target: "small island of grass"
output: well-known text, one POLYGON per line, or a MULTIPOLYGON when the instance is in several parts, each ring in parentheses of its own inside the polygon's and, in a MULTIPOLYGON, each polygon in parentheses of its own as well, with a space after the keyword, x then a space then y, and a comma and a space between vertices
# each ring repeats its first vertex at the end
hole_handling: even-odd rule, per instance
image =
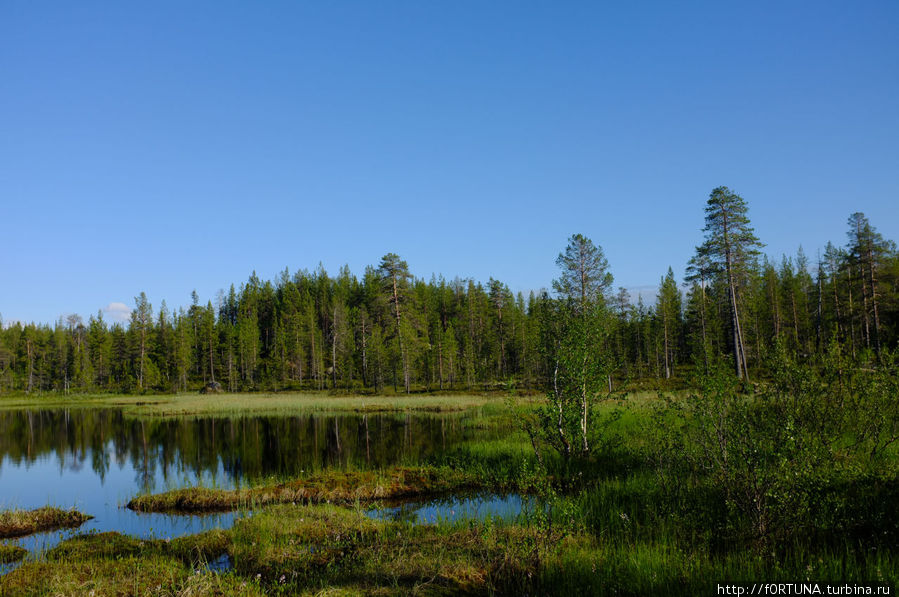
POLYGON ((461 490, 482 489, 486 487, 475 475, 441 467, 423 467, 413 468, 400 467, 380 472, 370 471, 329 471, 286 482, 255 487, 247 489, 229 490, 195 487, 174 490, 159 494, 138 496, 127 504, 128 509, 144 512, 182 513, 223 511, 281 503, 324 503, 345 504, 438 495, 461 490))
POLYGON ((0 538, 8 538, 24 536, 39 532, 65 528, 76 528, 93 517, 72 509, 68 510, 52 507, 44 507, 33 510, 12 510, 0 511, 0 538))
POLYGON ((13 545, 2 543, 0 543, 0 564, 7 564, 19 561, 27 554, 27 550, 17 545, 13 545))

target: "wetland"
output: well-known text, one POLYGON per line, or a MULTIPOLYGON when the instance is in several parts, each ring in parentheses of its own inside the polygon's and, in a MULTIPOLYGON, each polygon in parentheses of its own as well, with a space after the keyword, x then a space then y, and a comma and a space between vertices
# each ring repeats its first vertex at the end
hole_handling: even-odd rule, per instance
MULTIPOLYGON (((786 489, 822 506, 791 512, 769 506, 765 521, 777 526, 777 532, 763 537, 738 496, 726 494, 727 481, 745 490, 747 469, 722 473, 701 468, 707 407, 723 400, 702 394, 635 392, 594 404, 588 458, 566 458, 544 441, 539 453, 526 425, 542 412, 539 397, 429 396, 414 409, 416 396, 376 400, 366 397, 291 394, 278 397, 277 407, 254 415, 241 395, 209 397, 207 404, 192 397, 82 397, 66 409, 46 398, 27 406, 8 399, 0 407, 0 507, 8 517, 54 508, 78 522, 0 539, 0 595, 91 594, 95 595, 426 594, 689 594, 706 590, 717 579, 790 578, 803 572, 817 579, 896 583, 899 519, 894 508, 899 492, 891 471, 897 457, 888 441, 879 460, 864 471, 826 470, 818 459, 815 474, 801 480, 760 477, 773 491, 786 489)), ((778 440, 775 412, 760 411, 730 431, 732 439, 778 440)), ((728 399, 769 409, 772 398, 739 392, 728 399)), ((258 395, 245 400, 258 406, 258 395)))

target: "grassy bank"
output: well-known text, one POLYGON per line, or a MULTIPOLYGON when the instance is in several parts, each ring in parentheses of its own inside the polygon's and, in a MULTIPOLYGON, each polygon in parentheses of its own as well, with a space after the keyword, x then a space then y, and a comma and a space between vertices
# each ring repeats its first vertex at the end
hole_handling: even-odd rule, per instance
POLYGON ((196 487, 174 490, 160 494, 139 496, 127 503, 129 509, 145 512, 207 512, 251 508, 278 503, 323 503, 348 504, 378 500, 395 500, 426 497, 486 487, 484 481, 478 476, 446 468, 427 467, 411 468, 400 467, 386 471, 328 471, 292 481, 238 490, 225 490, 196 487))
POLYGON ((23 536, 39 532, 65 528, 76 528, 92 517, 73 510, 67 510, 51 507, 45 507, 34 510, 14 510, 0 511, 0 538, 7 538, 23 536))
POLYGON ((502 408, 505 394, 405 394, 377 396, 359 395, 333 395, 323 392, 285 392, 281 393, 233 393, 205 395, 186 393, 171 395, 74 395, 68 396, 57 394, 0 397, 0 409, 55 408, 94 408, 105 407, 122 408, 128 416, 238 416, 293 415, 303 413, 380 413, 385 412, 438 413, 453 413, 484 407, 502 408))

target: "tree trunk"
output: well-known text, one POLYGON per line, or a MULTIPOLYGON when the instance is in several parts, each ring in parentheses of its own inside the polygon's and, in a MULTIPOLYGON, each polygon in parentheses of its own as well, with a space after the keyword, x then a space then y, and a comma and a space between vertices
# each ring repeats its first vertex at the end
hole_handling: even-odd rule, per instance
POLYGON ((880 335, 879 331, 880 325, 877 298, 877 284, 875 272, 875 262, 872 248, 869 242, 868 253, 868 265, 870 276, 870 281, 872 292, 872 302, 874 325, 874 337, 875 351, 880 355, 880 335))
POLYGON ((438 347, 437 345, 438 353, 438 373, 439 389, 443 391, 443 365, 442 346, 443 342, 442 337, 438 342, 438 347))
POLYGON ((851 276, 852 268, 850 264, 847 270, 848 307, 848 317, 850 329, 850 344, 852 356, 855 357, 855 352, 856 346, 855 342, 856 338, 855 336, 854 313, 852 287, 851 276))
POLYGON ((797 351, 800 347, 799 325, 798 318, 798 313, 795 292, 795 288, 791 288, 791 302, 793 319, 794 333, 794 342, 795 340, 797 351))
POLYGON ((865 335, 865 344, 867 348, 870 348, 871 342, 871 336, 868 306, 868 295, 867 282, 865 278, 863 264, 859 262, 860 276, 862 282, 863 304, 864 327, 865 335))
POLYGON ((741 379, 745 376, 748 381, 748 372, 743 341, 742 331, 740 325, 738 310, 738 305, 735 280, 733 275, 732 266, 731 248, 728 236, 727 219, 727 215, 725 212, 724 217, 724 226, 723 235, 725 248, 726 268, 732 308, 734 335, 734 352, 735 356, 737 377, 741 379))
POLYGON ((668 326, 667 317, 663 315, 663 323, 664 345, 664 356, 666 379, 670 379, 669 347, 668 338, 668 326))
POLYGON ((402 336, 401 327, 401 319, 399 307, 397 279, 395 273, 392 278, 393 284, 393 291, 396 319, 397 338, 399 345, 401 355, 403 370, 404 387, 407 394, 410 393, 410 373, 405 349, 402 336))
POLYGON ((332 389, 336 388, 337 365, 336 356, 336 347, 338 338, 337 327, 337 311, 336 300, 335 303, 331 325, 332 329, 332 383, 332 389))
MULTIPOLYGON (((368 365, 367 356, 367 346, 365 324, 365 318, 360 316, 362 331, 361 337, 362 343, 362 381, 363 387, 367 387, 367 369, 368 365)), ((366 422, 366 429, 367 427, 367 420, 366 422)))
POLYGON ((554 374, 553 378, 555 406, 557 411, 557 431, 563 450, 563 454, 567 460, 571 454, 571 446, 565 434, 563 423, 563 409, 562 398, 558 388, 558 374, 559 364, 557 359, 555 366, 554 374))

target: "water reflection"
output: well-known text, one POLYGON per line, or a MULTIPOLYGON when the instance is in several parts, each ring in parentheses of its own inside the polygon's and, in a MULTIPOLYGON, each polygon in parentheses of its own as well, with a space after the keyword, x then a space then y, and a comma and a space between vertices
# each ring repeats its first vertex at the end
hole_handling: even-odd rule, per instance
MULTIPOLYGON (((224 528, 232 525, 235 514, 207 516, 173 516, 135 513, 122 508, 133 495, 195 485, 235 488, 261 478, 276 476, 292 477, 327 468, 370 468, 417 463, 451 448, 455 443, 485 436, 485 431, 468 429, 462 416, 448 417, 373 415, 335 416, 306 415, 273 417, 144 419, 125 418, 119 409, 0 411, 0 508, 35 508, 47 505, 76 508, 95 517, 75 532, 112 530, 144 537, 172 537, 217 527, 224 528)), ((32 551, 58 543, 60 533, 48 533, 16 541, 32 551)))
MULTIPOLYGON (((408 462, 417 462, 471 435, 463 425, 461 417, 369 416, 341 416, 247 417, 230 419, 194 418, 147 420, 125 418, 118 410, 0 411, 0 483, 4 469, 11 467, 29 467, 50 458, 58 468, 57 476, 67 471, 77 473, 88 465, 103 484, 112 467, 133 469, 135 479, 129 490, 158 491, 173 479, 179 487, 188 478, 231 488, 245 480, 276 475, 294 476, 312 470, 353 467, 379 467, 408 462)), ((0 501, 9 501, 6 489, 0 487, 0 501)))
POLYGON ((537 502, 533 497, 516 494, 474 494, 461 496, 456 495, 421 501, 412 501, 370 509, 365 514, 373 519, 409 522, 416 524, 435 524, 441 522, 454 522, 462 520, 484 520, 488 518, 516 521, 524 513, 536 507, 537 502))

